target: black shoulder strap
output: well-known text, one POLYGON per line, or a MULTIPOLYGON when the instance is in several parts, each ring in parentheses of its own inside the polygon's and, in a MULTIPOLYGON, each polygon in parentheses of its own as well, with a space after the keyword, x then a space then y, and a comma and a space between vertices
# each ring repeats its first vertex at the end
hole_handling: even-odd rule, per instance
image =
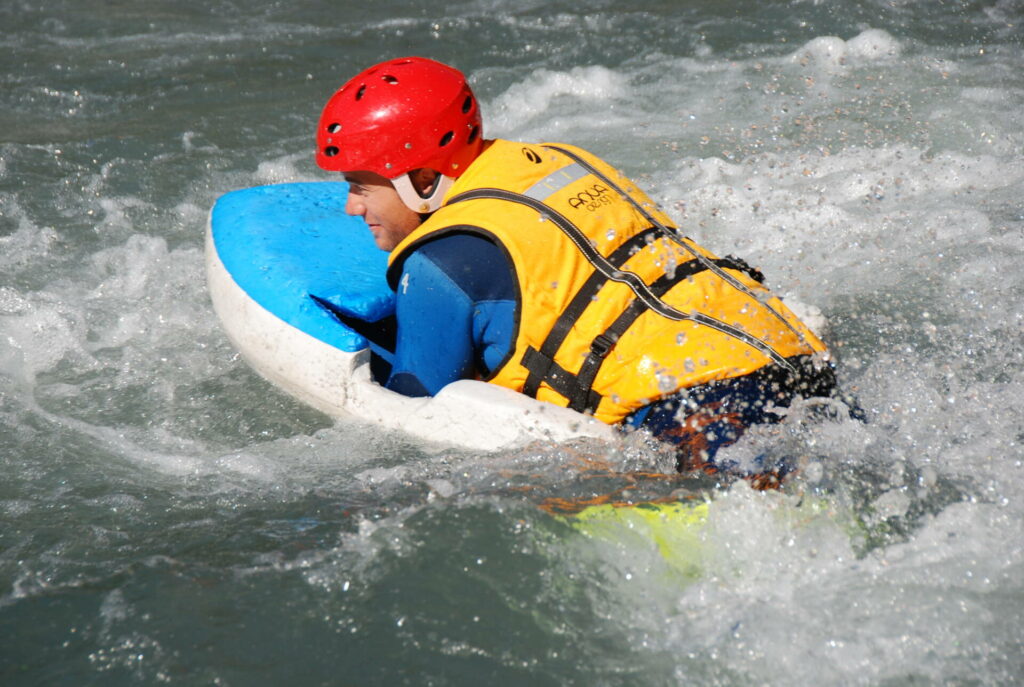
MULTIPOLYGON (((733 337, 756 349, 784 367, 791 367, 785 358, 765 343, 736 327, 699 312, 687 313, 678 310, 656 296, 641 277, 635 273, 612 264, 609 259, 600 253, 583 232, 562 214, 537 199, 502 189, 480 188, 460 194, 450 200, 449 204, 484 198, 502 200, 522 204, 534 209, 564 233, 604 279, 626 284, 646 307, 671 320, 678 321, 693 321, 733 337)), ((725 273, 706 258, 701 255, 699 259, 706 269, 711 269, 717 274, 725 273)), ((736 281, 731 275, 727 275, 729 279, 736 281)))
MULTIPOLYGON (((727 273, 718 269, 704 256, 687 244, 675 230, 664 225, 618 185, 590 163, 572 151, 559 146, 547 144, 543 147, 563 154, 591 174, 600 179, 634 207, 649 223, 662 231, 664 235, 687 251, 697 260, 707 262, 707 267, 729 285, 756 300, 760 300, 750 289, 727 273)), ((762 301, 762 305, 802 342, 806 343, 804 335, 796 328, 779 312, 768 304, 762 301)), ((793 368, 785 359, 771 356, 777 362, 781 362, 788 370, 793 368)), ((763 283, 763 278, 757 280, 763 283)))
MULTIPOLYGON (((565 335, 582 314, 582 309, 577 313, 566 309, 539 350, 529 348, 523 358, 522 363, 530 372, 523 392, 535 397, 541 382, 545 382, 561 395, 569 400, 568 407, 581 412, 595 411, 602 397, 591 389, 604 361, 622 336, 648 308, 643 301, 634 298, 613 322, 593 339, 588 353, 576 374, 570 373, 556 363, 554 357, 564 340, 565 335)), ((678 267, 672 276, 664 275, 651 284, 649 289, 660 298, 680 282, 708 269, 705 265, 697 261, 690 261, 678 267)), ((720 268, 743 269, 730 259, 724 258, 713 261, 720 268)))

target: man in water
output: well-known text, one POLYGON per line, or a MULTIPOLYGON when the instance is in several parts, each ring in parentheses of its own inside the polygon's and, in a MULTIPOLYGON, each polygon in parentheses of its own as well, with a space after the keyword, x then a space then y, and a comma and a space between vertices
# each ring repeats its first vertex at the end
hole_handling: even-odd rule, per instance
POLYGON ((716 470, 715 452, 736 440, 750 424, 776 422, 795 398, 836 395, 835 378, 824 343, 762 284, 763 276, 738 258, 718 258, 684 236, 635 184, 602 160, 572 145, 484 140, 478 103, 461 72, 423 57, 384 61, 357 75, 331 97, 322 113, 317 132, 317 162, 323 169, 343 173, 351 186, 346 212, 364 218, 380 248, 391 252, 387 277, 396 294, 396 331, 385 386, 408 396, 432 395, 453 381, 475 377, 628 429, 643 428, 677 447, 678 470, 716 470))

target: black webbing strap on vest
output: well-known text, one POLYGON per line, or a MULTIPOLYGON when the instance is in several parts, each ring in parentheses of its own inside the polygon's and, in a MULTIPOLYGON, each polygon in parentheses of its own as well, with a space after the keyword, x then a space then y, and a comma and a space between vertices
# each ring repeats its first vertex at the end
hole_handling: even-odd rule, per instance
MULTIPOLYGON (((650 232, 655 231, 660 235, 667 230, 660 223, 630 239, 638 241, 627 249, 621 247, 607 257, 600 253, 583 232, 563 215, 541 201, 529 196, 502 189, 480 188, 457 195, 448 201, 448 205, 475 199, 492 199, 513 202, 533 208, 546 220, 551 221, 577 248, 596 270, 576 295, 568 308, 578 311, 563 325, 556 322, 557 336, 550 346, 543 344, 541 352, 528 347, 521 362, 530 372, 522 393, 535 398, 542 380, 559 393, 582 408, 596 407, 601 397, 594 398, 588 384, 586 389, 580 388, 576 376, 554 362, 554 356, 571 327, 606 281, 621 282, 631 289, 640 303, 636 317, 647 308, 672 321, 693 321, 744 342, 784 367, 790 368, 788 361, 770 346, 739 328, 699 312, 682 312, 662 300, 638 274, 621 268, 625 261, 643 244, 652 240, 650 232), (612 262, 613 255, 618 262, 612 262)), ((686 274, 685 265, 691 265, 734 279, 722 271, 719 264, 747 272, 760 281, 760 274, 734 258, 711 260, 688 248, 697 258, 678 267, 675 274, 686 274)), ((611 348, 607 338, 599 341, 597 350, 606 349, 603 358, 611 348)), ((636 202, 626 196, 636 206, 636 202)))
MULTIPOLYGON (((573 326, 591 304, 602 286, 608 281, 607 277, 596 269, 579 289, 553 326, 546 338, 539 351, 529 348, 524 356, 522 363, 530 372, 522 393, 531 397, 536 397, 541 381, 547 381, 559 394, 569 397, 552 384, 563 376, 554 362, 554 357, 573 326)), ((609 255, 608 261, 616 267, 620 267, 633 255, 651 240, 656 233, 657 229, 649 228, 631 237, 609 255)), ((573 376, 563 370, 563 374, 573 376)))
MULTIPOLYGON (((542 147, 562 154, 605 183, 629 203, 652 225, 663 231, 664 235, 688 252, 696 259, 706 263, 708 268, 728 284, 752 298, 758 298, 740 282, 727 273, 718 269, 708 260, 685 242, 675 230, 669 228, 659 221, 629 194, 589 162, 572 151, 556 145, 547 144, 542 147)), ((803 343, 806 343, 804 335, 781 314, 767 303, 762 302, 762 306, 773 315, 803 343)), ((787 359, 775 355, 773 351, 770 357, 788 370, 791 366, 787 359)))
MULTIPOLYGON (((634 298, 618 317, 591 342, 590 350, 577 373, 571 374, 553 360, 564 339, 564 333, 556 339, 550 333, 539 350, 528 348, 520 363, 530 371, 523 393, 535 397, 541 381, 569 400, 568 407, 579 412, 595 411, 600 403, 602 396, 591 389, 604 361, 619 339, 648 308, 644 302, 634 298)), ((659 298, 683 280, 707 270, 706 264, 693 260, 678 267, 672 276, 664 275, 650 284, 650 290, 659 298)), ((727 257, 712 261, 719 267, 743 271, 756 280, 763 276, 740 259, 727 257)), ((584 311, 573 312, 569 306, 560 317, 552 331, 568 332, 584 311)), ((586 283, 580 292, 586 289, 586 283)))

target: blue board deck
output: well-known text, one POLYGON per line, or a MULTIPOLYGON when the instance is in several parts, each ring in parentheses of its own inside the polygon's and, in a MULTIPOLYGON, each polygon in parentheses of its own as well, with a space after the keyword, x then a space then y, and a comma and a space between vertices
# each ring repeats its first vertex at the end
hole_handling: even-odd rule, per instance
POLYGON ((378 249, 364 220, 344 214, 349 184, 342 182, 310 182, 262 186, 233 191, 219 198, 211 214, 211 234, 217 254, 232 278, 253 300, 280 319, 323 342, 347 352, 355 352, 368 346, 365 338, 350 329, 313 300, 313 295, 360 319, 375 321, 394 313, 394 295, 385 280, 388 253, 378 249))

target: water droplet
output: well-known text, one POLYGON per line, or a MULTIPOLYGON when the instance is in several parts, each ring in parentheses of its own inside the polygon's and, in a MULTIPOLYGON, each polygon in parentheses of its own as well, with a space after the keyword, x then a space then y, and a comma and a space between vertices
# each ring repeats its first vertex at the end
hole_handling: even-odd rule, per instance
POLYGON ((686 333, 681 332, 676 335, 676 341, 677 345, 682 345, 686 342, 687 338, 686 333))
POLYGON ((657 374, 657 380, 659 391, 666 393, 674 391, 678 386, 678 382, 675 376, 668 374, 657 374))
POLYGON ((693 360, 690 358, 686 358, 684 362, 684 368, 688 373, 692 373, 696 370, 693 360))
POLYGON ((609 242, 610 241, 614 240, 617 234, 616 235, 616 230, 612 228, 607 229, 606 238, 609 242))

